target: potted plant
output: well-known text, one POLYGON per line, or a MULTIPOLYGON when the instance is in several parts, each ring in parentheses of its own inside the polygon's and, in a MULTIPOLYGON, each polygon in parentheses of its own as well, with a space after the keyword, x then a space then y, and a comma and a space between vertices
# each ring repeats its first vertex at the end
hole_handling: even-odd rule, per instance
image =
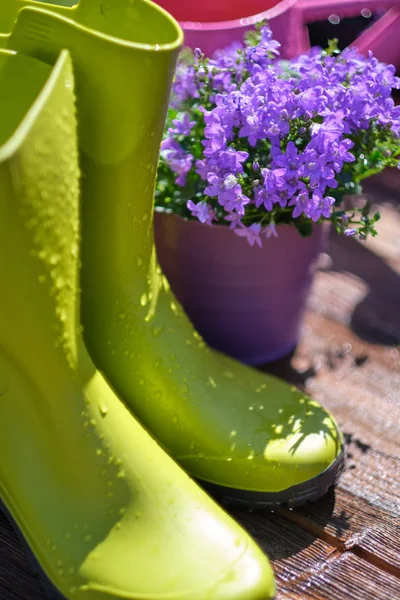
POLYGON ((291 351, 297 345, 300 324, 317 259, 330 222, 338 233, 363 239, 375 234, 379 213, 373 213, 368 202, 359 203, 363 180, 387 167, 399 165, 400 107, 395 106, 390 91, 400 86, 393 67, 379 62, 372 56, 365 58, 350 48, 340 52, 333 41, 325 51, 317 48, 290 61, 278 60, 278 45, 267 25, 263 24, 246 37, 245 43, 217 53, 209 60, 198 50, 183 54, 177 70, 159 166, 156 200, 155 232, 160 263, 175 293, 199 331, 210 345, 247 363, 258 364, 277 359, 291 351))

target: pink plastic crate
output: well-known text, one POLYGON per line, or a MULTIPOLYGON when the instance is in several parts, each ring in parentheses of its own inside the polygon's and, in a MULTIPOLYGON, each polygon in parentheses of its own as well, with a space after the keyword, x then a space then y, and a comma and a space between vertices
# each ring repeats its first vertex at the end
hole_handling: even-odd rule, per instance
POLYGON ((364 54, 371 50, 380 60, 400 66, 400 0, 283 0, 275 4, 272 0, 204 0, 199 2, 176 0, 156 0, 180 21, 185 33, 186 44, 192 48, 199 47, 209 56, 217 49, 228 45, 234 41, 241 41, 246 30, 262 19, 269 21, 275 36, 282 44, 281 53, 283 57, 290 58, 309 48, 308 23, 327 19, 334 14, 342 18, 359 16, 364 8, 374 12, 382 12, 382 16, 353 41, 354 45, 364 54))

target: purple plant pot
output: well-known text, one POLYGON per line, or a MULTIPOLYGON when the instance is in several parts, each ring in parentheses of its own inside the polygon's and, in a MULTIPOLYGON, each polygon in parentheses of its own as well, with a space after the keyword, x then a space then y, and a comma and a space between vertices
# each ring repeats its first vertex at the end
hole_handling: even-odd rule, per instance
POLYGON ((290 353, 298 344, 301 323, 313 277, 317 267, 317 260, 326 240, 328 229, 324 226, 315 226, 312 237, 302 238, 294 227, 283 225, 276 227, 280 237, 265 239, 262 248, 250 246, 245 239, 237 236, 227 227, 216 225, 210 227, 195 221, 187 221, 175 215, 163 213, 155 213, 155 236, 159 262, 176 296, 199 332, 210 346, 247 364, 258 365, 276 360, 290 353))

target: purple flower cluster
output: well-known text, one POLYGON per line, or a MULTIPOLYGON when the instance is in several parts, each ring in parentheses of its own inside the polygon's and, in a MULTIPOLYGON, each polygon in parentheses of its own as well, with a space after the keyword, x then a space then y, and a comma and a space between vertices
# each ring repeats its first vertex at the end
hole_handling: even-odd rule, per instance
MULTIPOLYGON (((316 49, 291 61, 276 60, 279 44, 273 40, 270 29, 264 25, 259 32, 257 40, 219 52, 209 61, 197 50, 193 63, 179 66, 176 77, 171 111, 174 116, 163 140, 161 159, 174 174, 176 186, 185 187, 189 176, 196 193, 186 202, 190 213, 204 223, 211 224, 217 217, 228 222, 238 235, 246 237, 251 245, 261 245, 261 235, 268 237, 276 235, 275 222, 317 222, 323 219, 336 220, 336 206, 349 181, 360 179, 373 168, 378 169, 393 163, 399 145, 400 129, 400 107, 396 107, 391 96, 391 89, 400 87, 393 67, 379 62, 372 56, 362 57, 353 49, 331 54, 316 49)), ((351 235, 354 230, 346 218, 344 234, 351 235)))

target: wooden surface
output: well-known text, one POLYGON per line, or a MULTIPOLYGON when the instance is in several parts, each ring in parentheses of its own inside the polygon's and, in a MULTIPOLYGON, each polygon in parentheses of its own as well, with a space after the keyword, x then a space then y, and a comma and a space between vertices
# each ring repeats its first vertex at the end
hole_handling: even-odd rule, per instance
MULTIPOLYGON (((270 367, 272 371, 305 388, 333 412, 344 432, 348 443, 348 465, 338 487, 319 501, 296 510, 282 509, 276 513, 235 510, 231 512, 252 534, 272 560, 278 583, 277 600, 319 599, 340 600, 400 600, 400 410, 400 303, 400 172, 390 172, 370 182, 367 191, 381 209, 380 236, 366 244, 332 236, 329 249, 321 259, 321 269, 315 283, 303 329, 302 341, 294 356, 270 367)), ((20 543, 0 512, 0 600, 44 600, 45 596, 35 575, 28 566, 20 543)))

